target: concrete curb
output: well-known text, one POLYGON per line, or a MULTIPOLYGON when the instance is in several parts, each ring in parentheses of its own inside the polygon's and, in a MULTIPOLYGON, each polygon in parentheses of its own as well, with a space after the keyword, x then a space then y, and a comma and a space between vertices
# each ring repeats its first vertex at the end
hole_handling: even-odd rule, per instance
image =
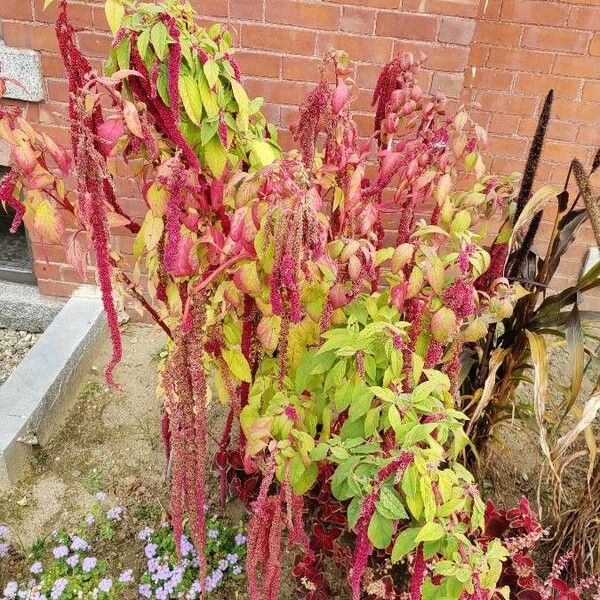
POLYGON ((58 314, 63 307, 65 302, 57 299, 45 297, 40 294, 38 288, 34 285, 0 282, 0 305, 2 309, 0 313, 0 327, 39 333, 44 331, 58 314))
POLYGON ((73 403, 84 375, 93 362, 99 345, 106 339, 107 328, 102 303, 96 288, 89 286, 83 286, 76 291, 15 370, 0 388, 0 488, 6 488, 16 481, 30 458, 33 446, 46 443, 54 428, 73 403))

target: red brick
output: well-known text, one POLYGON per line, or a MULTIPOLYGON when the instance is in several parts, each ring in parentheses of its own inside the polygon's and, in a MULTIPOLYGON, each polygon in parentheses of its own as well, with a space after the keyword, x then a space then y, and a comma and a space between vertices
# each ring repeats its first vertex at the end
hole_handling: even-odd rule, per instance
POLYGON ((566 24, 569 11, 569 6, 562 4, 539 0, 504 0, 501 13, 502 18, 508 21, 533 24, 534 25, 562 25, 566 24))
POLYGON ((522 49, 514 49, 496 48, 492 47, 487 61, 486 66, 505 68, 511 68, 524 71, 530 71, 535 73, 544 72, 550 72, 554 59, 554 55, 537 51, 522 49))
POLYGON ((587 47, 590 34, 562 29, 533 26, 525 28, 522 44, 525 47, 537 49, 563 51, 571 53, 584 53, 587 47))
POLYGON ((261 96, 272 102, 297 106, 300 104, 307 92, 314 88, 314 83, 283 81, 277 81, 245 78, 245 86, 248 94, 252 96, 261 96))
POLYGON ((275 78, 279 78, 281 69, 281 57, 271 54, 253 52, 244 50, 235 52, 235 57, 239 64, 242 74, 259 76, 275 78))
MULTIPOLYGON (((547 131, 547 139, 559 141, 564 141, 571 142, 575 141, 577 130, 574 128, 572 123, 555 119, 551 119, 547 131)), ((522 118, 518 130, 519 134, 529 138, 534 134, 538 122, 538 118, 522 118)))
POLYGON ((525 146, 523 139, 512 136, 510 137, 505 136, 489 135, 490 147, 490 152, 500 156, 507 157, 522 158, 524 154, 525 146))
POLYGON ((43 53, 41 54, 42 66, 42 71, 44 76, 55 77, 64 77, 66 73, 63 64, 62 60, 59 55, 43 53))
POLYGON ((575 102, 559 99, 553 103, 553 113, 555 118, 563 119, 573 121, 579 123, 587 123, 598 126, 598 107, 595 103, 575 102))
POLYGON ((443 47, 438 44, 429 44, 410 42, 403 42, 397 41, 394 45, 394 53, 410 51, 422 51, 427 55, 426 68, 434 70, 454 72, 463 72, 467 65, 469 54, 468 48, 460 47, 443 47))
POLYGON ((600 34, 596 33, 593 37, 591 41, 589 49, 589 53, 595 56, 600 56, 600 34))
MULTIPOLYGON (((93 25, 93 8, 89 5, 69 2, 68 7, 68 14, 69 18, 75 25, 91 29, 93 25)), ((59 12, 58 3, 54 2, 48 6, 45 10, 43 8, 44 0, 33 0, 33 9, 35 21, 39 22, 48 23, 54 25, 59 12)), ((14 3, 29 3, 29 0, 20 0, 14 3)))
POLYGON ((383 64, 390 59, 393 44, 391 40, 380 38, 371 38, 367 41, 363 36, 357 36, 341 33, 319 33, 317 37, 317 56, 323 56, 329 49, 343 49, 347 51, 351 59, 356 60, 374 63, 383 64))
POLYGON ((79 45, 84 54, 100 57, 106 57, 111 50, 112 36, 99 33, 83 32, 78 34, 79 45))
POLYGON ((474 40, 481 43, 490 44, 497 46, 509 46, 514 47, 518 45, 522 34, 523 27, 518 25, 507 23, 501 23, 493 21, 479 20, 477 23, 474 35, 474 40))
POLYGON ((592 79, 597 78, 600 71, 600 58, 587 56, 558 55, 553 68, 554 73, 576 77, 584 77, 592 79))
POLYGON ((374 8, 396 9, 400 7, 402 0, 367 0, 367 2, 364 0, 331 0, 329 1, 335 4, 345 4, 363 6, 367 5, 374 8))
POLYGON ((64 102, 65 104, 68 100, 68 92, 67 81, 60 79, 47 79, 47 83, 48 99, 51 101, 64 102))
POLYGON ((588 150, 577 145, 564 142, 560 142, 549 140, 544 143, 544 148, 542 154, 542 160, 548 160, 567 164, 575 157, 582 159, 587 158, 588 150))
POLYGON ((431 93, 434 93, 440 90, 444 92, 448 98, 458 98, 463 88, 464 77, 463 77, 462 73, 452 73, 434 72, 431 84, 431 93))
POLYGON ((317 82, 319 78, 319 67, 323 64, 321 59, 298 57, 290 57, 284 56, 282 59, 282 77, 284 80, 317 82))
POLYGON ((228 0, 190 0, 192 6, 198 13, 204 17, 208 16, 217 17, 228 17, 228 0))
POLYGON ((442 18, 437 41, 460 45, 469 45, 472 41, 475 28, 475 21, 471 19, 451 18, 442 18))
POLYGON ((600 7, 573 7, 570 14, 568 22, 569 27, 571 27, 588 30, 594 30, 597 23, 600 23, 600 7))
POLYGON ((0 3, 0 18, 27 21, 32 20, 32 12, 30 3, 25 0, 19 1, 4 1, 0 3))
POLYGON ((290 29, 279 26, 271 26, 271 27, 255 24, 243 24, 242 29, 242 43, 245 48, 254 48, 268 50, 273 50, 290 54, 313 55, 315 46, 315 34, 309 31, 290 29))
POLYGON ((597 128, 583 125, 579 129, 576 138, 576 142, 579 144, 589 145, 595 148, 600 146, 600 133, 597 128))
POLYGON ((366 33, 370 34, 374 33, 377 12, 373 10, 355 7, 345 6, 343 9, 341 21, 341 30, 354 33, 366 33))
POLYGON ((518 115, 511 115, 494 113, 491 116, 488 128, 489 133, 504 134, 514 134, 518 129, 519 123, 522 118, 518 115))
POLYGON ((272 23, 278 23, 291 25, 295 26, 330 30, 337 29, 339 24, 341 11, 339 7, 325 5, 323 4, 309 4, 305 2, 282 0, 266 0, 266 21, 272 23))
POLYGON ((475 87, 482 89, 492 89, 506 91, 510 89, 511 84, 514 74, 512 71, 508 71, 497 69, 476 68, 475 70, 467 69, 465 76, 465 85, 475 87))
POLYGON ((585 101, 595 102, 600 103, 600 81, 589 81, 585 82, 582 95, 582 99, 585 101))
POLYGON ((259 21, 263 21, 264 7, 263 0, 230 0, 229 10, 231 18, 238 18, 259 21))
POLYGON ((66 260, 66 255, 65 250, 62 246, 50 244, 44 244, 36 242, 32 242, 31 247, 33 255, 41 260, 47 260, 50 262, 64 263, 66 260))
POLYGON ((489 0, 486 2, 479 2, 479 6, 478 8, 477 15, 479 18, 483 18, 487 20, 497 20, 500 16, 501 9, 502 5, 502 0, 489 0))
POLYGON ((555 95, 565 98, 576 98, 578 94, 581 84, 580 80, 576 79, 552 76, 550 75, 536 75, 528 73, 518 73, 515 85, 515 92, 530 95, 538 95, 542 92, 550 89, 554 89, 555 95))
POLYGON ((509 94, 499 94, 493 91, 480 91, 477 96, 477 100, 485 110, 490 110, 504 113, 518 115, 525 115, 529 116, 534 114, 538 103, 534 98, 509 94))
POLYGON ((403 39, 412 39, 428 41, 432 41, 436 39, 439 19, 428 15, 418 15, 406 13, 402 13, 380 12, 377 17, 376 34, 403 39))
POLYGON ((58 45, 54 32, 54 28, 48 25, 36 25, 29 23, 12 22, 8 21, 3 23, 3 33, 4 41, 8 46, 23 47, 38 50, 43 50, 51 52, 58 52, 58 45))
POLYGON ((489 48, 482 46, 473 43, 470 48, 469 61, 469 66, 482 67, 486 64, 489 54, 489 48))
POLYGON ((403 10, 408 10, 436 14, 452 16, 463 16, 467 17, 476 16, 479 0, 403 0, 402 5, 403 10))
POLYGON ((60 280, 60 264, 48 262, 41 260, 35 260, 33 265, 35 274, 38 279, 49 279, 60 280))
POLYGON ((80 284, 49 280, 38 279, 37 284, 41 294, 50 296, 69 297, 80 284))

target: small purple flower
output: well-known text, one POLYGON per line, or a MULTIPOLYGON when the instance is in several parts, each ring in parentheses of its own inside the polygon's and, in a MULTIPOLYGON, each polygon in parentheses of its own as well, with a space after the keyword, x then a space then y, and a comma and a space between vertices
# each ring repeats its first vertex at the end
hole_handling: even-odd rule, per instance
POLYGON ((209 538, 215 539, 219 537, 219 531, 214 529, 210 529, 207 534, 209 538))
POLYGON ((89 514, 85 516, 85 523, 89 526, 93 525, 95 521, 95 519, 93 515, 91 514, 89 514))
POLYGON ((67 579, 63 577, 56 580, 52 588, 50 597, 54 600, 56 600, 60 598, 68 584, 67 579))
POLYGON ((43 569, 42 562, 38 561, 32 564, 30 568, 30 572, 37 575, 41 573, 42 573, 43 569))
POLYGON ((168 592, 162 587, 160 587, 155 590, 155 595, 157 599, 158 600, 167 600, 168 598, 168 592))
POLYGON ((181 538, 181 553, 183 557, 190 555, 194 549, 193 545, 187 537, 188 536, 182 535, 181 538))
POLYGON ((231 553, 233 554, 228 554, 226 558, 229 563, 233 565, 237 563, 239 559, 239 557, 237 553, 231 553))
POLYGON ((106 500, 107 496, 107 494, 106 493, 101 491, 101 492, 96 493, 95 497, 97 501, 102 502, 106 500))
POLYGON ((238 535, 237 533, 234 539, 236 544, 236 545, 240 546, 245 544, 247 540, 246 536, 240 533, 238 535))
POLYGON ((242 571, 242 567, 239 565, 237 565, 233 567, 233 573, 237 575, 239 575, 242 571))
POLYGON ((79 562, 79 557, 77 554, 73 554, 66 559, 66 563, 71 567, 74 568, 79 562))
POLYGON ((149 527, 146 527, 140 531, 138 535, 138 539, 141 541, 145 541, 146 540, 154 533, 154 529, 149 527))
POLYGON ((128 583, 134 581, 133 572, 131 569, 127 569, 122 572, 119 576, 119 582, 124 583, 128 583))
POLYGON ((16 581, 10 581, 5 587, 3 592, 5 597, 8 598, 15 598, 16 595, 18 590, 18 585, 16 581))
POLYGON ((228 568, 229 564, 227 560, 221 559, 218 564, 218 568, 220 571, 224 571, 228 568))
POLYGON ((69 548, 65 545, 61 545, 56 547, 55 547, 52 552, 55 559, 58 559, 66 557, 69 553, 69 548))
POLYGON ((98 587, 102 592, 108 593, 112 587, 113 583, 112 579, 108 578, 104 578, 99 582, 98 587))
POLYGON ((85 551, 89 549, 89 544, 82 538, 78 536, 74 535, 71 539, 72 540, 71 547, 72 551, 85 551))
POLYGON ((6 542, 4 543, 0 543, 0 558, 6 557, 9 554, 10 544, 6 542))
POLYGON ((6 539, 8 536, 8 528, 4 525, 0 525, 0 539, 6 539))
POLYGON ((149 598, 152 596, 152 592, 151 587, 149 584, 145 583, 146 584, 140 584, 138 587, 138 592, 141 596, 145 598, 149 598))
POLYGON ((118 506, 110 509, 106 514, 107 519, 116 521, 120 521, 123 513, 124 511, 123 507, 118 506))
POLYGON ((97 563, 97 559, 94 557, 87 557, 83 559, 82 568, 83 572, 88 573, 91 571, 96 567, 97 563))
POLYGON ((148 570, 151 572, 155 572, 160 566, 160 562, 157 558, 153 557, 148 560, 148 570))
POLYGON ((145 556, 148 558, 152 558, 156 555, 156 551, 158 547, 156 543, 150 543, 145 546, 145 556))

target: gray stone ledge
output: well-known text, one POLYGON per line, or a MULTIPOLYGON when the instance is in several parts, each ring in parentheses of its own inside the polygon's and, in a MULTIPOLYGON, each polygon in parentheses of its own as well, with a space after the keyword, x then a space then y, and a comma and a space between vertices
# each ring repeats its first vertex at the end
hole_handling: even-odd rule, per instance
POLYGON ((105 342, 107 328, 102 303, 95 289, 90 286, 83 286, 65 305, 20 364, 0 388, 0 488, 9 486, 18 480, 31 455, 33 447, 47 442, 56 426, 64 417, 76 398, 78 390, 88 369, 93 363, 100 345, 105 342))
POLYGON ((7 83, 5 98, 21 100, 32 102, 39 102, 45 99, 45 87, 40 54, 36 50, 6 46, 0 39, 0 74, 18 81, 24 88, 18 86, 11 82, 7 83))
POLYGON ((0 282, 0 327, 37 333, 43 332, 50 324, 64 306, 64 301, 53 298, 42 296, 36 286, 4 282, 0 282))

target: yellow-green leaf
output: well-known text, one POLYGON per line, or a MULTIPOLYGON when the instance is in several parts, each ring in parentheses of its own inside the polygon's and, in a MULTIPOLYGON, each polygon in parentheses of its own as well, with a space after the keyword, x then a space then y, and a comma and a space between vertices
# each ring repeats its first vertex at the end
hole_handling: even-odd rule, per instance
POLYGON ((253 151, 261 167, 267 166, 277 160, 278 154, 273 146, 268 141, 256 139, 250 142, 253 151))
POLYGON ((217 115, 219 111, 217 96, 211 90, 205 75, 204 75, 203 71, 199 71, 198 76, 198 84, 202 103, 206 112, 209 117, 213 117, 217 115))
POLYGON ((42 199, 35 205, 34 222, 34 227, 37 233, 42 237, 45 242, 54 243, 59 243, 61 238, 62 229, 62 225, 57 211, 51 202, 46 199, 42 199))
POLYGON ((105 11, 107 20, 111 31, 114 36, 120 29, 125 13, 125 9, 122 0, 106 0, 105 5, 105 11))
POLYGON ((242 381, 250 383, 252 379, 249 365, 245 357, 241 351, 225 349, 226 350, 222 350, 222 355, 232 374, 242 381))
POLYGON ((220 71, 218 63, 214 60, 210 58, 203 66, 204 73, 206 77, 208 84, 211 89, 215 86, 218 80, 220 71))
POLYGON ((152 45, 159 59, 162 60, 165 58, 168 41, 168 31, 166 25, 162 21, 158 21, 152 28, 150 35, 152 45))
POLYGON ((237 123, 241 130, 245 132, 248 130, 249 120, 249 102, 247 94, 241 84, 235 80, 231 80, 231 84, 234 97, 238 106, 237 123))
POLYGON ((227 158, 225 150, 218 135, 214 135, 204 147, 205 155, 205 159, 214 177, 220 178, 225 168, 227 158))
POLYGON ((179 79, 179 93, 185 110, 191 121, 197 126, 201 126, 202 110, 202 101, 199 88, 194 79, 186 73, 182 72, 179 79))

